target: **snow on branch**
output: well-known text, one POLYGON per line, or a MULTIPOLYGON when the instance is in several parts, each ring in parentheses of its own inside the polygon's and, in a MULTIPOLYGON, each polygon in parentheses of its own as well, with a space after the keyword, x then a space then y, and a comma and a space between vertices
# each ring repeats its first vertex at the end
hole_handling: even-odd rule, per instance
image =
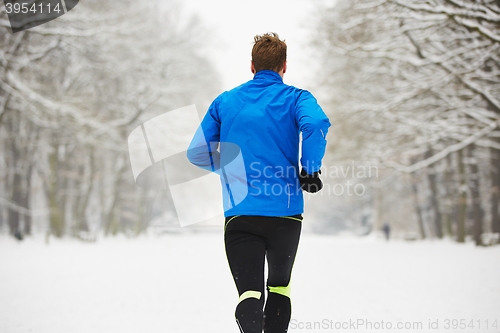
POLYGON ((35 209, 37 210, 30 209, 17 205, 14 203, 4 198, 0 198, 0 205, 4 206, 11 210, 23 215, 32 216, 45 216, 49 214, 49 210, 47 209, 35 209))
POLYGON ((463 17, 479 19, 494 23, 500 23, 500 15, 492 11, 486 6, 476 7, 478 6, 459 9, 454 7, 446 6, 441 5, 431 6, 427 4, 414 4, 410 3, 406 0, 403 1, 399 0, 390 0, 388 1, 398 5, 405 8, 415 11, 423 11, 428 13, 437 14, 444 14, 451 17, 463 17), (478 8, 483 9, 478 11, 478 8))
POLYGON ((409 166, 404 166, 398 163, 391 161, 385 161, 384 163, 386 166, 394 168, 400 172, 409 174, 415 172, 419 170, 427 167, 441 160, 447 156, 452 153, 460 150, 475 142, 484 136, 490 133, 496 129, 500 124, 500 117, 494 121, 490 122, 489 125, 458 143, 447 147, 436 154, 426 159, 409 166))
POLYGON ((487 28, 480 24, 474 21, 458 17, 454 17, 454 20, 458 23, 464 26, 472 29, 476 29, 483 35, 497 42, 500 42, 500 35, 496 34, 487 28))
POLYGON ((40 95, 24 84, 14 75, 9 72, 7 76, 9 81, 13 83, 13 87, 5 82, 0 80, 0 83, 5 90, 9 90, 11 93, 16 92, 18 96, 23 99, 35 102, 40 104, 52 112, 54 116, 63 115, 69 116, 76 121, 77 126, 87 126, 96 130, 95 135, 105 133, 117 140, 122 140, 121 136, 112 127, 91 118, 87 118, 81 115, 80 111, 69 105, 64 105, 48 99, 40 95))

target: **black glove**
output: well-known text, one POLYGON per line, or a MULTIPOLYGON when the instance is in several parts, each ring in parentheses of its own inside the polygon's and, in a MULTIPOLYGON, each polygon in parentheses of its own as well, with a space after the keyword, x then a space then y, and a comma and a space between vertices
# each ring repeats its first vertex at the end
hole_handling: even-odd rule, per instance
POLYGON ((302 168, 301 172, 300 173, 299 179, 302 190, 307 191, 305 192, 315 193, 319 191, 323 188, 323 184, 319 176, 321 174, 321 170, 312 174, 307 174, 307 172, 302 168))

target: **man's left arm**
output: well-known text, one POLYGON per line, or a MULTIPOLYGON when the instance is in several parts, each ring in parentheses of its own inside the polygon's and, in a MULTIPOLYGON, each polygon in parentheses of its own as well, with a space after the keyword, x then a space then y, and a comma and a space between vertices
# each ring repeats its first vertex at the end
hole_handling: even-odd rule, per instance
POLYGON ((326 148, 326 137, 330 123, 328 118, 313 96, 308 91, 303 91, 299 97, 297 105, 297 119, 302 136, 302 153, 301 162, 302 168, 299 177, 301 188, 308 192, 314 193, 322 189, 323 184, 319 176, 322 173, 320 169, 326 148))
POLYGON ((331 125, 328 118, 311 93, 307 91, 302 91, 297 104, 297 121, 299 125, 299 129, 302 133, 302 148, 301 165, 308 175, 319 172, 326 149, 326 136, 331 125))

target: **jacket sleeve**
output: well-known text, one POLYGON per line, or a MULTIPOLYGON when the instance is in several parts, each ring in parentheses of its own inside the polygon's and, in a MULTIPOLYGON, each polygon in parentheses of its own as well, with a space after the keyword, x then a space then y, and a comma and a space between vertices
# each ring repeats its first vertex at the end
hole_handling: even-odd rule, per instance
POLYGON ((219 99, 217 98, 210 106, 195 134, 187 150, 187 159, 193 164, 201 168, 209 171, 216 172, 220 169, 220 154, 218 150, 220 141, 220 121, 218 111, 219 99))
POLYGON ((326 148, 326 137, 331 124, 328 118, 319 105, 314 97, 310 92, 303 90, 298 97, 296 113, 299 129, 302 133, 302 155, 300 161, 302 166, 309 175, 320 170, 325 152, 326 148))

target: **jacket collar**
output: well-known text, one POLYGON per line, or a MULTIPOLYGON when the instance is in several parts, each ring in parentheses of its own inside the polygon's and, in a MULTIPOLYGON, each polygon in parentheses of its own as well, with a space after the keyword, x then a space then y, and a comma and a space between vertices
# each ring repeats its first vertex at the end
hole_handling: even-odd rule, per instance
POLYGON ((256 79, 260 80, 264 80, 275 81, 283 82, 283 80, 281 76, 276 72, 271 70, 261 70, 255 74, 253 79, 256 80, 256 79))

